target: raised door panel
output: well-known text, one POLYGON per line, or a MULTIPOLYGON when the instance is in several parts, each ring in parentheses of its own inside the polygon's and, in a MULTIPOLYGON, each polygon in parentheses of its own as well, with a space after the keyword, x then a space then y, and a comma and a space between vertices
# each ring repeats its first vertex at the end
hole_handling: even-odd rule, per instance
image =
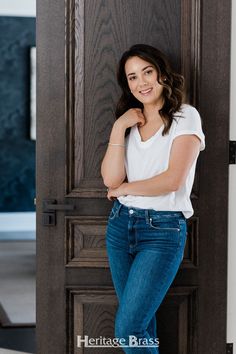
MULTIPOLYGON (((114 322, 117 309, 117 298, 114 289, 108 287, 83 289, 74 287, 75 288, 67 288, 67 304, 68 312, 67 316, 68 340, 68 353, 73 354, 90 354, 91 352, 99 354, 115 354, 124 352, 116 344, 114 337, 114 322)), ((158 312, 157 318, 160 348, 161 353, 170 354, 196 354, 197 343, 196 340, 197 302, 197 291, 196 287, 176 287, 169 290, 158 312)))
MULTIPOLYGON (((198 101, 197 91, 199 70, 200 26, 200 15, 199 0, 166 1, 135 0, 137 1, 108 0, 110 1, 100 0, 69 0, 67 4, 66 33, 66 118, 67 140, 66 144, 67 154, 66 177, 66 196, 71 197, 104 198, 105 194, 100 172, 101 161, 105 153, 111 129, 115 119, 114 115, 115 105, 120 94, 119 88, 116 81, 116 71, 118 60, 122 52, 135 43, 147 43, 158 47, 168 55, 174 68, 184 75, 186 79, 187 100, 194 104, 198 101)), ((196 196, 198 190, 197 185, 194 186, 196 196)))

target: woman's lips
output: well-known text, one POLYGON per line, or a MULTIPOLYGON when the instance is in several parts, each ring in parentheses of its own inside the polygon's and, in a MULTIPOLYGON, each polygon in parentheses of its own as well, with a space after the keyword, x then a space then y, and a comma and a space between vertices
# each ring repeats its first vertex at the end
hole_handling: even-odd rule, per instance
POLYGON ((147 95, 152 91, 152 88, 148 88, 150 89, 147 89, 139 91, 140 93, 141 94, 146 96, 147 95))

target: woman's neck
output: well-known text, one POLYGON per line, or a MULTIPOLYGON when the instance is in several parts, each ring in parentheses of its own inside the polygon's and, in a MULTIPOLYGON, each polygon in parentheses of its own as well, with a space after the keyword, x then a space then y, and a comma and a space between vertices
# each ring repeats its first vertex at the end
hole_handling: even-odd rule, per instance
POLYGON ((157 104, 159 105, 144 105, 143 112, 143 113, 145 117, 147 122, 162 121, 162 119, 159 113, 160 108, 161 110, 162 104, 157 104))

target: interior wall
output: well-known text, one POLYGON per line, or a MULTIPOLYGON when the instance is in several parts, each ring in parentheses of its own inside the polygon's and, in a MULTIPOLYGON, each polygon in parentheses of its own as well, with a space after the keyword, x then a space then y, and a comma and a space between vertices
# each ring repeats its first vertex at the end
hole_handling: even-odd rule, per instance
MULTIPOLYGON (((35 239, 35 211, 19 212, 0 212, 0 240, 4 239, 35 239)), ((36 0, 20 0, 22 1, 14 0, 8 1, 4 0, 0 0, 0 18, 4 18, 7 21, 15 18, 19 17, 19 22, 23 17, 25 22, 29 20, 30 26, 33 26, 33 31, 35 32, 36 4, 36 0), (28 20, 26 18, 31 16, 28 20)), ((29 167, 32 171, 33 166, 35 163, 35 142, 29 140, 29 133, 23 121, 24 133, 27 141, 24 147, 30 155, 31 162, 29 167)), ((34 210, 33 202, 34 192, 32 197, 31 193, 28 199, 29 201, 28 205, 25 210, 34 210)), ((15 45, 11 44, 13 51, 23 42, 19 39, 15 45)), ((8 26, 7 32, 3 31, 0 33, 0 37, 4 40, 5 34, 8 33, 10 28, 8 26)), ((10 170, 9 166, 5 169, 1 168, 1 175, 10 170)), ((32 43, 32 36, 27 35, 27 41, 32 43)), ((20 162, 22 154, 19 147, 19 158, 16 159, 20 162)), ((2 146, 6 154, 6 144, 5 145, 2 140, 2 146)), ((12 115, 9 122, 15 119, 15 115, 12 115)), ((1 64, 1 76, 2 77, 3 68, 1 64)), ((35 33, 34 34, 33 43, 35 43, 35 33)), ((1 45, 0 51, 3 47, 6 45, 1 45)), ((18 133, 22 135, 22 129, 18 133)), ((8 185, 6 185, 4 189, 8 189, 8 185)), ((6 84, 4 84, 5 90, 6 92, 6 84)), ((1 56, 1 60, 3 60, 3 56, 1 56)), ((5 54, 8 54, 5 49, 5 54)), ((5 102, 6 98, 2 101, 5 102)), ((0 117, 3 117, 2 113, 0 117)), ((0 138, 3 138, 2 134, 0 138)), ((6 155, 8 155, 8 150, 6 155)), ((28 92, 27 94, 29 98, 28 92)))
POLYGON ((34 211, 35 183, 35 140, 31 140, 30 135, 30 127, 31 115, 30 106, 31 102, 30 87, 31 70, 30 53, 30 48, 35 46, 35 18, 28 17, 0 16, 0 73, 1 78, 0 85, 0 102, 2 103, 0 109, 0 168, 1 172, 0 177, 0 212, 15 212, 34 211))

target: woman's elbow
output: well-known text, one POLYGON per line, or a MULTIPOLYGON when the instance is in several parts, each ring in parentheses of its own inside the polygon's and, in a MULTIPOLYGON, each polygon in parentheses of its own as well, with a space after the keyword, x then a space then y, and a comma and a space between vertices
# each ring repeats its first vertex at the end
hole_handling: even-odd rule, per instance
POLYGON ((181 189, 185 182, 185 179, 181 178, 173 178, 171 185, 171 191, 176 192, 181 189))
POLYGON ((113 188, 111 185, 110 181, 105 179, 103 179, 103 184, 108 188, 113 188))
POLYGON ((103 184, 107 187, 109 188, 110 186, 110 182, 107 178, 102 175, 103 184))
POLYGON ((117 188, 122 184, 123 180, 113 180, 113 179, 111 180, 107 178, 103 178, 103 182, 104 184, 107 188, 111 188, 113 189, 117 188))
POLYGON ((123 182, 117 183, 112 183, 108 181, 109 182, 105 181, 104 184, 107 188, 114 189, 118 188, 121 184, 123 182))

